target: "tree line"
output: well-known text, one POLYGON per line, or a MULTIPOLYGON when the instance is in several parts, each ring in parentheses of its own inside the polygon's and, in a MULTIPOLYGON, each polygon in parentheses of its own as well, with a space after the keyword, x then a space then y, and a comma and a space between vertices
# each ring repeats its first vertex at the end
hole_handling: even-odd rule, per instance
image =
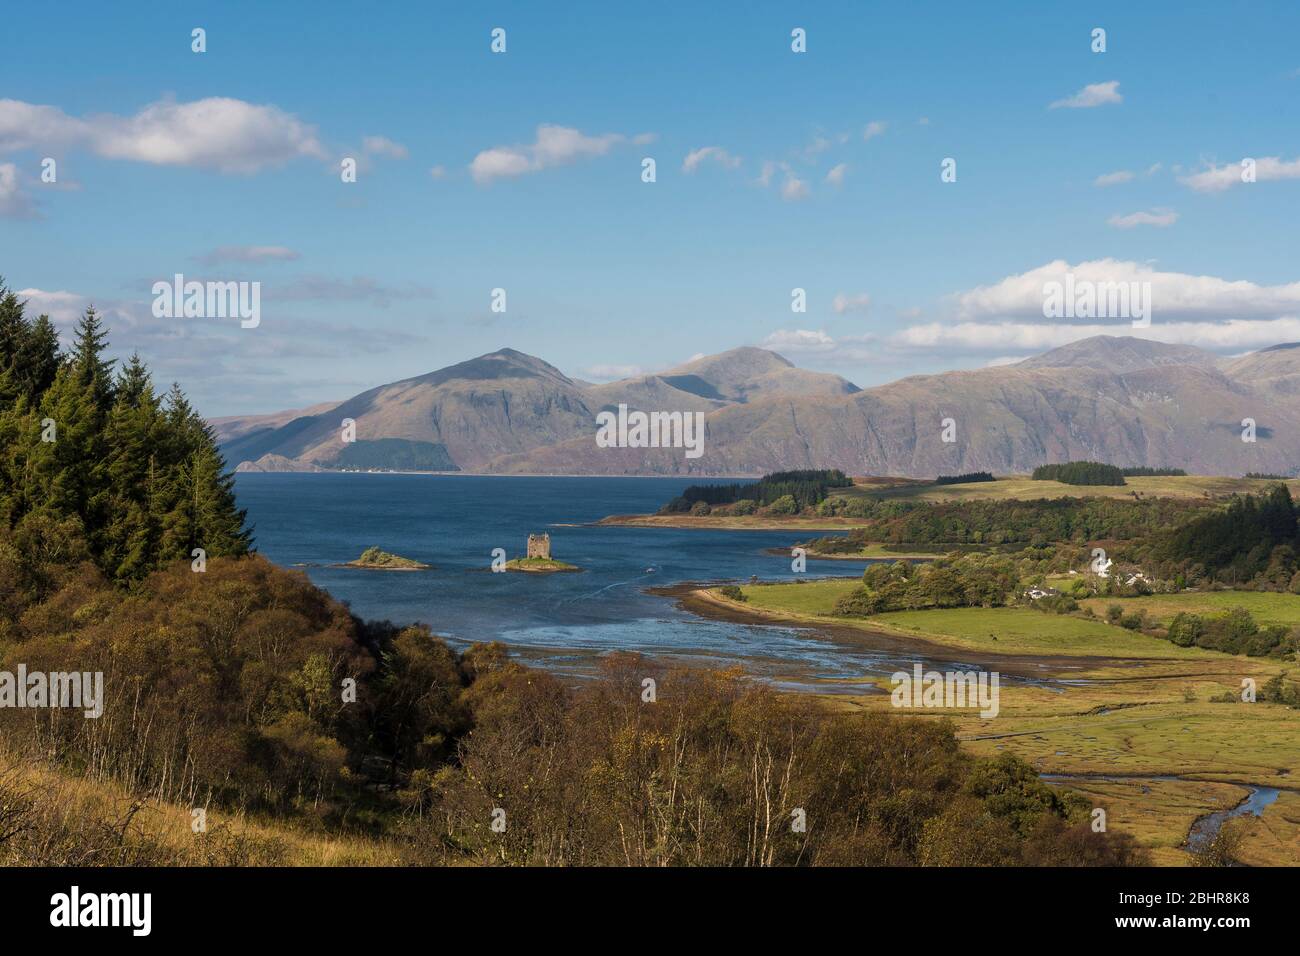
POLYGON ((1145 498, 1141 500, 1097 497, 1024 500, 983 500, 959 502, 931 502, 900 500, 852 499, 863 525, 844 535, 827 536, 805 543, 811 551, 825 553, 853 553, 872 543, 907 545, 1039 545, 1057 542, 1084 543, 1101 540, 1128 540, 1156 534, 1214 506, 1208 499, 1145 498))
POLYGON ((148 369, 136 354, 119 368, 106 356, 107 332, 94 308, 88 308, 76 324, 70 350, 63 352, 55 326, 46 315, 28 318, 23 301, 0 280, 0 523, 13 531, 17 540, 41 536, 45 526, 63 526, 65 534, 81 540, 95 563, 114 581, 130 582, 200 549, 209 557, 247 554, 252 541, 212 431, 175 385, 162 397, 155 392, 148 369))
POLYGON ((696 504, 702 502, 708 505, 727 505, 742 501, 753 502, 757 507, 767 506, 786 496, 793 498, 796 510, 814 507, 826 498, 831 489, 852 486, 852 480, 838 469, 821 470, 801 470, 777 472, 765 475, 755 482, 720 485, 696 485, 687 487, 682 493, 660 509, 660 513, 676 513, 687 512, 696 504))
POLYGON ((1096 486, 1102 485, 1121 486, 1126 484, 1123 470, 1116 466, 1090 461, 1078 461, 1066 463, 1042 465, 1034 469, 1031 476, 1032 480, 1051 480, 1073 485, 1096 486))

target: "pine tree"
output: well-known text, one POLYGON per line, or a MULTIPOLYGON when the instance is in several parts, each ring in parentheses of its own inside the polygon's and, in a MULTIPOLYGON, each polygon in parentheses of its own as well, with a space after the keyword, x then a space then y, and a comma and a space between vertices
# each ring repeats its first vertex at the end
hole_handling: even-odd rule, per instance
POLYGON ((104 459, 103 416, 95 402, 93 390, 82 386, 74 367, 69 365, 60 370, 54 383, 42 398, 39 411, 26 437, 30 452, 30 488, 28 496, 33 510, 49 511, 61 517, 74 515, 80 518, 88 534, 96 523, 95 509, 102 507, 104 459), (50 442, 41 441, 40 421, 53 420, 56 440, 50 442))
POLYGON ((58 333, 48 315, 42 314, 31 324, 26 337, 19 350, 17 359, 15 377, 21 389, 31 402, 35 403, 52 384, 61 362, 58 333))
POLYGON ((0 376, 7 376, 4 392, 0 392, 0 408, 8 407, 16 399, 19 388, 17 373, 19 354, 28 336, 28 328, 23 312, 23 305, 14 293, 6 288, 0 277, 0 376))
POLYGON ((107 480, 109 488, 108 523, 104 531, 102 566, 119 582, 138 578, 156 558, 159 523, 150 508, 151 480, 155 473, 156 441, 159 418, 158 404, 147 369, 136 353, 120 372, 115 390, 116 400, 107 422, 107 480))
POLYGON ((78 383, 84 388, 92 388, 96 403, 102 411, 107 412, 112 405, 112 388, 113 360, 103 358, 107 347, 107 332, 93 307, 89 307, 78 321, 74 334, 74 345, 70 357, 70 363, 76 373, 78 383))
POLYGON ((243 555, 251 549, 251 535, 244 527, 246 513, 236 507, 233 475, 227 474, 214 434, 185 398, 175 383, 167 396, 164 414, 172 467, 164 483, 163 493, 167 499, 160 549, 167 559, 189 558, 194 548, 202 548, 209 557, 243 555))

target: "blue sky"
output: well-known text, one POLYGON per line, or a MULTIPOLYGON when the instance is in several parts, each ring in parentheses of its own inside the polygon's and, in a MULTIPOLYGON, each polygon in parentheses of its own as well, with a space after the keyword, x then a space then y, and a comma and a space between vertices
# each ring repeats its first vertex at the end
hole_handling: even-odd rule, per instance
POLYGON ((1236 353, 1300 337, 1300 51, 1300 8, 1293 3, 1079 4, 713 4, 226 4, 61 4, 57 23, 38 5, 11 6, 4 15, 10 43, 0 90, 0 274, 65 326, 91 300, 107 314, 117 350, 139 349, 164 383, 177 378, 207 415, 268 411, 331 400, 506 346, 541 356, 577 378, 604 379, 746 344, 771 346, 797 363, 871 385, 911 374, 1003 362, 1103 330, 1130 335, 1128 321, 1052 321, 1041 314, 1043 278, 1065 273, 1152 283, 1152 337, 1236 353), (229 319, 154 319, 151 284, 180 272, 188 278, 261 282, 262 324, 250 330, 229 319), (1236 169, 1246 156, 1257 160, 1257 181, 1242 184, 1236 169), (342 157, 360 160, 357 183, 339 181, 342 157), (490 30, 506 29, 507 53, 490 52, 490 30), (492 289, 506 289, 507 312, 489 312, 492 289), (940 182, 940 162, 957 159, 957 182, 940 182), (207 53, 191 52, 192 28, 207 30, 207 53), (56 159, 58 182, 41 182, 42 158, 56 159), (807 30, 807 53, 791 52, 793 28, 807 30), (807 312, 790 311, 794 287, 807 290, 807 312), (655 158, 657 182, 641 182, 644 157, 655 158), (1106 52, 1091 52, 1093 28, 1106 29, 1106 52))

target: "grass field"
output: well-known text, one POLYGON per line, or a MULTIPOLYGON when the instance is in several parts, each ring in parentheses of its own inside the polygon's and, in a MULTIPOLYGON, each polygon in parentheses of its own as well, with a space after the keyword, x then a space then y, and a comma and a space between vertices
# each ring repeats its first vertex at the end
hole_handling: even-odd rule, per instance
POLYGON ((1119 604, 1128 613, 1144 609, 1151 618, 1167 625, 1178 612, 1186 612, 1209 616, 1220 615, 1238 607, 1247 609, 1258 624, 1300 625, 1300 595, 1285 593, 1239 591, 1219 591, 1215 592, 1188 592, 1125 598, 1089 598, 1079 602, 1081 606, 1091 608, 1097 615, 1103 615, 1110 604, 1119 604))
MULTIPOLYGON (((1109 827, 1132 832, 1158 865, 1187 866, 1192 858, 1181 848, 1195 819, 1237 805, 1248 793, 1246 786, 1300 787, 1300 711, 1278 704, 1216 703, 1225 692, 1238 692, 1245 676, 1261 684, 1288 667, 1280 662, 1177 647, 1166 642, 1099 622, 1018 608, 897 611, 855 621, 830 616, 835 600, 858 585, 856 578, 742 587, 750 607, 807 621, 844 624, 905 634, 956 648, 1059 660, 1042 668, 1043 678, 1062 677, 1067 683, 1002 682, 998 715, 987 719, 970 710, 913 711, 921 717, 952 718, 964 747, 979 754, 1015 753, 1044 775, 1062 775, 1052 783, 1085 794, 1107 810, 1109 827)), ((1240 858, 1256 865, 1300 865, 1300 794, 1288 791, 1260 818, 1248 818, 1240 858)), ((1244 592, 1174 595, 1175 602, 1195 607, 1194 599, 1212 598, 1215 607, 1248 606, 1279 621, 1300 612, 1300 598, 1244 592)), ((859 696, 826 698, 830 707, 893 711, 888 693, 868 693, 859 696)), ((887 692, 892 687, 886 676, 865 676, 865 682, 887 692)), ((1125 606, 1158 598, 1127 599, 1125 606)))
POLYGON ((823 620, 863 628, 908 634, 957 648, 1000 654, 1052 655, 1183 660, 1223 655, 1194 648, 1180 648, 1168 642, 1101 622, 1064 615, 1049 614, 1027 608, 965 608, 890 612, 866 618, 833 617, 836 601, 854 590, 861 583, 857 578, 843 579, 838 578, 786 584, 751 585, 741 588, 750 607, 765 611, 823 620))
POLYGON ((1240 857, 1245 864, 1253 866, 1268 866, 1295 865, 1297 849, 1300 845, 1300 792, 1283 791, 1279 796, 1278 800, 1267 808, 1261 817, 1248 817, 1240 857))
MULTIPOLYGON (((1143 497, 1199 498, 1223 496, 1235 493, 1260 493, 1275 482, 1267 480, 1208 476, 1130 477, 1125 486, 1081 486, 1052 481, 1036 481, 1024 476, 1012 476, 989 482, 942 485, 909 482, 896 484, 864 483, 831 492, 834 496, 891 499, 902 498, 933 502, 1074 497, 1098 497, 1131 498, 1135 493, 1143 497)), ((1300 494, 1300 478, 1286 482, 1293 495, 1300 494)))
MULTIPOLYGON (((1081 667, 1057 674, 1070 682, 1053 686, 1003 681, 998 716, 986 719, 969 710, 912 711, 916 716, 952 719, 965 748, 979 755, 1013 752, 1057 785, 1085 794, 1107 810, 1109 827, 1130 832, 1151 851, 1156 865, 1181 866, 1192 862, 1182 845, 1193 822, 1202 815, 1236 806, 1247 794, 1246 786, 1300 787, 1300 711, 1277 704, 1218 703, 1211 699, 1239 688, 1243 676, 1263 682, 1284 668, 1276 662, 1220 654, 1194 660, 1140 660, 1091 667, 1080 657, 1081 667)), ((1240 858, 1256 865, 1300 865, 1300 794, 1285 792, 1260 820, 1250 819, 1240 858)), ((885 692, 827 699, 829 706, 895 712, 885 692)), ((872 679, 880 690, 890 690, 888 678, 872 679)))

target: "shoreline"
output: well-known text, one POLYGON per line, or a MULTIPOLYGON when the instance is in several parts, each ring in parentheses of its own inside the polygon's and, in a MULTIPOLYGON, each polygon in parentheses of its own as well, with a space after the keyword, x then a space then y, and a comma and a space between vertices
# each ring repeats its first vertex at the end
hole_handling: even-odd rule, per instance
POLYGON ((874 624, 869 628, 788 613, 753 608, 709 592, 715 585, 687 582, 682 584, 647 589, 648 593, 675 599, 677 606, 688 612, 707 619, 752 625, 797 627, 816 631, 825 639, 869 645, 872 649, 905 654, 918 652, 926 659, 940 662, 967 661, 1017 677, 1043 679, 1045 667, 1057 671, 1076 671, 1085 666, 1089 669, 1123 667, 1142 662, 1144 658, 1089 657, 1062 655, 999 654, 955 646, 884 625, 874 624))

